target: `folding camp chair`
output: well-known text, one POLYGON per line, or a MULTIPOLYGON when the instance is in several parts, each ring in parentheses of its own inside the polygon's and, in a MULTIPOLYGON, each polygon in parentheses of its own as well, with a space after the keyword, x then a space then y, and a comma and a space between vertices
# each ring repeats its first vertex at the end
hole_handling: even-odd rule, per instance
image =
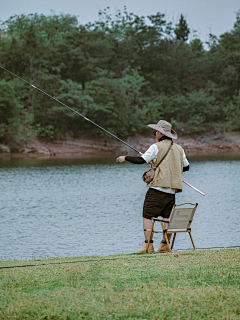
POLYGON ((190 228, 195 212, 197 208, 198 204, 186 203, 182 203, 184 204, 174 205, 170 216, 168 221, 167 221, 163 219, 156 218, 152 218, 152 224, 151 229, 145 229, 145 231, 150 231, 150 234, 147 246, 147 250, 146 250, 148 253, 148 249, 150 241, 152 237, 153 233, 163 233, 165 239, 167 243, 167 245, 171 252, 173 248, 176 236, 177 233, 181 232, 185 232, 189 233, 190 238, 194 249, 195 251, 195 247, 191 233, 191 228, 190 228), (154 230, 154 225, 157 220, 161 223, 162 230, 154 230), (167 234, 172 234, 173 232, 174 234, 171 247, 170 246, 168 239, 167 234), (184 205, 191 205, 195 207, 189 208, 175 208, 184 205), (166 229, 164 227, 164 223, 167 223, 168 225, 166 229))

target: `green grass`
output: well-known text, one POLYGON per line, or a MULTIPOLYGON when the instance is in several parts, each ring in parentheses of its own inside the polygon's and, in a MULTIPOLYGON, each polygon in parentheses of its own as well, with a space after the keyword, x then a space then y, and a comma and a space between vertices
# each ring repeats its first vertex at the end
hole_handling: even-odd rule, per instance
MULTIPOLYGON (((0 262, 0 266, 16 265, 37 263, 64 262, 80 260, 85 261, 81 263, 70 263, 0 270, 0 319, 124 319, 240 319, 240 249, 234 250, 184 252, 178 253, 179 257, 174 257, 174 254, 152 254, 128 255, 105 257, 116 260, 87 261, 94 258, 53 259, 37 261, 0 262)), ((95 259, 104 259, 104 257, 96 257, 95 259)))

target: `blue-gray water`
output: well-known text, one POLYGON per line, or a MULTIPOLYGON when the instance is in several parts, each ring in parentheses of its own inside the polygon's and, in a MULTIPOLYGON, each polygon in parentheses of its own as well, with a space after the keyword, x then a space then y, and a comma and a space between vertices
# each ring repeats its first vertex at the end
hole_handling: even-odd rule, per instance
MULTIPOLYGON (((142 219, 142 207, 147 187, 140 177, 148 165, 134 165, 127 163, 114 165, 114 158, 107 159, 75 160, 0 160, 0 260, 25 260, 55 257, 69 257, 99 255, 109 255, 136 252, 143 244, 142 219)), ((176 203, 191 202, 199 204, 192 226, 193 239, 197 248, 240 246, 240 197, 239 192, 240 170, 240 157, 199 157, 190 159, 191 163, 189 172, 184 173, 184 179, 205 193, 204 197, 184 184, 183 193, 176 196, 176 203)), ((192 247, 188 234, 179 234, 176 239, 174 249, 187 249, 192 247)), ((159 247, 161 235, 155 235, 155 251, 159 247)))

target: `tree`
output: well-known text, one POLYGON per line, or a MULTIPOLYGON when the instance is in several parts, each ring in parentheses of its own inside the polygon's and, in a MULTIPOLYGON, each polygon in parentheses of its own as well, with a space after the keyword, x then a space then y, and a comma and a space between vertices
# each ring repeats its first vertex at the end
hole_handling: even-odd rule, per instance
POLYGON ((190 30, 188 26, 187 22, 184 18, 182 14, 181 15, 178 25, 177 23, 175 30, 174 28, 174 32, 176 35, 176 39, 182 41, 186 42, 188 40, 188 36, 190 32, 190 30))
POLYGON ((31 125, 33 121, 33 117, 31 114, 27 114, 24 110, 23 106, 18 102, 14 88, 14 82, 7 82, 4 80, 0 80, 0 117, 1 121, 0 126, 0 141, 4 142, 8 142, 12 140, 29 140, 30 136, 34 136, 35 133, 31 125))

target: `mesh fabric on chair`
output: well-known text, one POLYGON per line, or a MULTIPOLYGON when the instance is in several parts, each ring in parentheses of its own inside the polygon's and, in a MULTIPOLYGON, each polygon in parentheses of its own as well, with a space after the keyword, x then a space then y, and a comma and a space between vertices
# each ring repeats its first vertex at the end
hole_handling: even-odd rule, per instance
POLYGON ((150 231, 150 234, 147 247, 147 253, 148 251, 148 247, 153 233, 163 233, 165 239, 167 243, 167 245, 170 251, 172 251, 177 233, 182 232, 187 232, 189 235, 194 249, 195 251, 195 247, 191 233, 191 229, 190 227, 198 204, 186 203, 185 203, 173 206, 173 208, 170 216, 168 221, 167 221, 163 219, 156 218, 152 218, 152 225, 151 229, 145 229, 145 231, 150 231), (157 220, 161 223, 162 230, 154 230, 154 225, 157 220), (171 234, 173 233, 174 235, 171 248, 168 239, 167 234, 171 234), (182 206, 185 205, 190 205, 194 207, 188 208, 190 207, 184 208, 179 208, 177 207, 182 206), (164 228, 164 223, 168 224, 167 228, 164 228))

